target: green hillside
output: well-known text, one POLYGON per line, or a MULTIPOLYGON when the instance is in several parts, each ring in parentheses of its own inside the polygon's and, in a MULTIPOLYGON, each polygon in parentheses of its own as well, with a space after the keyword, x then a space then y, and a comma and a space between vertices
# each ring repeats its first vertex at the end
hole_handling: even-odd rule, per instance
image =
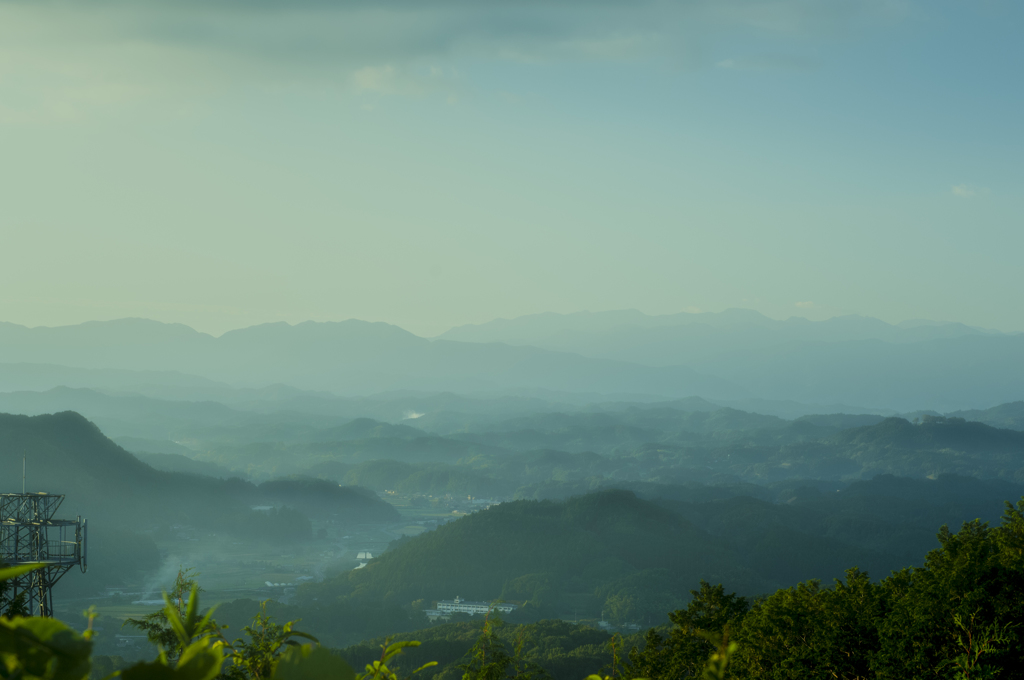
POLYGON ((64 412, 51 415, 23 416, 0 414, 0 492, 21 491, 22 460, 27 461, 27 490, 66 494, 62 513, 81 515, 131 528, 140 528, 168 517, 183 519, 209 512, 222 512, 234 507, 247 491, 245 482, 230 481, 157 471, 109 440, 95 425, 76 413, 64 412))
MULTIPOLYGON (((50 415, 28 416, 0 414, 0 492, 21 491, 22 461, 26 461, 28 490, 66 494, 62 514, 87 516, 99 522, 135 529, 177 522, 201 524, 217 517, 225 523, 239 513, 249 513, 248 505, 269 502, 286 502, 302 495, 288 489, 298 483, 284 482, 262 488, 238 479, 218 479, 200 475, 156 470, 105 437, 95 425, 76 413, 66 412, 50 415)), ((391 521, 394 517, 394 510, 371 494, 342 489, 330 484, 331 490, 310 497, 336 505, 336 510, 361 511, 360 521, 391 521)))
POLYGON ((960 417, 967 420, 985 423, 994 427, 1017 430, 1024 430, 1024 400, 1002 404, 985 410, 975 410, 955 411, 946 415, 952 417, 960 417))
POLYGON ((299 590, 304 602, 346 599, 407 603, 422 599, 429 601, 454 597, 491 600, 499 597, 528 604, 537 614, 557 615, 574 607, 598 614, 607 602, 619 603, 618 617, 646 616, 656 601, 677 603, 700 578, 728 578, 729 582, 744 583, 747 592, 762 592, 770 584, 737 564, 738 560, 722 543, 673 513, 625 491, 612 490, 576 498, 564 503, 518 501, 497 505, 403 542, 362 569, 345 573, 299 590))
POLYGON ((416 608, 456 596, 480 600, 506 599, 524 606, 509 619, 520 622, 576 614, 590 618, 604 614, 609 620, 658 622, 667 604, 687 601, 689 592, 702 580, 732 583, 738 592, 753 596, 808 579, 832 580, 854 565, 877 578, 916 563, 935 545, 935 528, 977 518, 998 519, 1004 498, 1021 497, 1024 485, 946 476, 931 481, 883 477, 835 489, 822 482, 778 488, 778 502, 746 496, 747 488, 721 489, 717 499, 705 489, 646 486, 647 494, 661 493, 664 499, 647 501, 626 490, 606 490, 558 502, 519 501, 499 504, 413 538, 404 539, 363 569, 342 573, 299 589, 298 603, 314 613, 328 604, 347 607, 372 602, 416 608))
MULTIPOLYGON (((1003 481, 944 475, 934 480, 882 476, 838 488, 834 483, 793 481, 778 486, 775 499, 738 497, 711 500, 685 499, 680 495, 658 502, 684 517, 698 527, 727 541, 748 567, 783 584, 814 578, 830 579, 841 576, 844 570, 853 564, 875 576, 916 563, 934 546, 935 528, 944 525, 956 526, 973 518, 997 522, 1003 509, 1003 499, 1024 496, 1024 486, 1003 481)), ((659 491, 666 498, 668 489, 659 491)))
POLYGON ((949 418, 924 416, 918 425, 901 418, 888 418, 876 425, 846 430, 834 436, 833 442, 858 446, 876 446, 918 451, 925 450, 935 451, 952 450, 973 453, 1004 454, 1024 454, 1024 432, 996 428, 979 422, 970 422, 960 418, 949 418))

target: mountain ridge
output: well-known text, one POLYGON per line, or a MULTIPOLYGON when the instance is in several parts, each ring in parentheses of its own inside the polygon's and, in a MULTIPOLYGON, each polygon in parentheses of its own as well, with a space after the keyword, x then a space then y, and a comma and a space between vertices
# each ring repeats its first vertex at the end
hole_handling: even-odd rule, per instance
POLYGON ((260 388, 278 383, 304 390, 317 390, 345 394, 362 394, 401 389, 466 392, 526 388, 573 392, 644 393, 676 397, 704 394, 726 398, 746 397, 745 391, 717 377, 702 375, 684 366, 659 369, 625 362, 593 359, 574 354, 529 347, 427 340, 388 323, 359 321, 264 324, 227 333, 219 338, 181 330, 187 327, 137 320, 98 322, 67 327, 12 330, 11 323, 0 334, 0 351, 9 364, 28 363, 72 366, 77 369, 173 371, 246 388, 260 388), (117 335, 123 327, 143 328, 139 342, 117 335), (103 331, 112 336, 103 343, 103 331))
POLYGON ((145 370, 150 380, 180 383, 210 381, 204 388, 212 395, 219 385, 260 391, 271 385, 350 396, 395 391, 476 393, 535 392, 650 395, 655 400, 698 396, 718 402, 790 401, 799 404, 858 404, 857 410, 887 413, 968 410, 1024 399, 1024 334, 993 333, 959 324, 912 324, 902 327, 868 317, 846 316, 819 322, 796 317, 779 322, 747 309, 711 314, 648 316, 636 311, 536 315, 453 330, 435 339, 423 338, 391 324, 353 320, 335 322, 269 323, 231 331, 217 338, 183 326, 133 318, 53 328, 0 325, 0 354, 8 363, 0 367, 0 391, 29 382, 26 365, 50 365, 50 383, 57 379, 55 365, 71 366, 69 377, 79 385, 88 387, 89 371, 96 380, 128 382, 127 375, 112 379, 108 371, 145 370), (464 338, 467 328, 500 330, 497 336, 464 338))

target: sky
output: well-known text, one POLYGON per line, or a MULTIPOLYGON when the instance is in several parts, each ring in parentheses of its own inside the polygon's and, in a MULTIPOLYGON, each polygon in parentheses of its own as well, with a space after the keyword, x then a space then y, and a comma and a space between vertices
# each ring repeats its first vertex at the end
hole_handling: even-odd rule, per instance
POLYGON ((864 314, 892 322, 920 318, 955 321, 1008 331, 1024 331, 1024 167, 1023 4, 1016 0, 545 0, 293 0, 0 2, 0 319, 36 327, 135 316, 182 323, 213 334, 262 322, 361 319, 394 323, 428 337, 456 325, 532 313, 635 308, 651 314, 750 308, 776 318, 864 314))

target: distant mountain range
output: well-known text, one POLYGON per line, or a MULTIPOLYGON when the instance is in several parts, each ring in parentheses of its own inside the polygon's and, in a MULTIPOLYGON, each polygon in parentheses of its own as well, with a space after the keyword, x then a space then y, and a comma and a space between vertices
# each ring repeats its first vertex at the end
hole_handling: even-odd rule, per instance
POLYGON ((870 317, 848 316, 817 322, 795 317, 780 322, 750 310, 733 309, 718 313, 648 316, 634 310, 568 314, 541 314, 454 328, 439 337, 450 340, 533 346, 591 357, 655 366, 685 365, 701 373, 726 379, 755 397, 815 404, 849 404, 906 411, 918 408, 942 410, 983 407, 1024 398, 1024 334, 1006 334, 954 323, 945 324, 921 321, 892 325, 870 317))
POLYGON ((650 401, 697 396, 747 409, 793 417, 810 412, 904 412, 922 409, 939 411, 968 410, 1024 399, 1024 334, 1006 334, 955 324, 912 323, 893 325, 871 318, 851 316, 816 322, 794 318, 779 322, 748 310, 730 310, 717 314, 645 315, 635 311, 536 315, 453 329, 435 339, 422 338, 389 324, 358 321, 259 325, 213 337, 184 326, 134 318, 51 328, 0 323, 0 391, 45 390, 59 385, 136 392, 173 399, 228 401, 297 398, 310 391, 349 396, 396 391, 445 392, 498 395, 593 395, 592 401, 650 401), (751 408, 758 400, 815 406, 808 409, 751 408))
MULTIPOLYGON (((184 326, 137 319, 128 319, 53 328, 30 328, 0 323, 0 356, 5 364, 40 364, 51 374, 55 365, 78 369, 146 371, 136 382, 157 379, 156 371, 202 377, 237 387, 260 388, 279 383, 304 390, 321 390, 348 395, 404 390, 471 392, 535 389, 559 391, 680 396, 699 395, 727 398, 745 397, 745 392, 722 379, 701 375, 683 366, 659 368, 530 347, 428 340, 391 325, 353 320, 335 323, 267 324, 230 332, 215 338, 184 326)), ((14 368, 3 367, 0 376, 17 372, 14 368)), ((174 375, 179 384, 187 378, 174 375)))
POLYGON ((851 315, 815 322, 799 317, 780 320, 771 319, 753 310, 730 309, 719 313, 685 313, 652 316, 633 310, 563 314, 545 313, 456 327, 439 336, 444 339, 467 342, 495 342, 542 347, 652 365, 671 365, 699 360, 731 350, 774 346, 784 342, 844 342, 872 340, 894 343, 910 343, 967 336, 1001 336, 1007 334, 957 323, 916 321, 893 325, 871 317, 851 315))

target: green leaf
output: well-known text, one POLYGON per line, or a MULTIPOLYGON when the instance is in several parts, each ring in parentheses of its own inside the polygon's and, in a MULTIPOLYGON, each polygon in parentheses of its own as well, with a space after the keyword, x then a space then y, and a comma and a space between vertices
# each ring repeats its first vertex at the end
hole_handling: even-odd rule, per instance
POLYGON ((412 672, 413 676, 414 675, 428 668, 439 665, 437 661, 432 661, 426 663, 412 672))
POLYGON ((18 669, 26 675, 45 677, 54 680, 81 680, 88 676, 91 663, 90 659, 92 644, 81 635, 57 620, 38 617, 17 617, 11 620, 0 619, 0 655, 5 656, 4 665, 18 669))
POLYGON ((305 633, 297 631, 290 631, 289 635, 293 637, 301 637, 310 640, 315 643, 319 644, 319 640, 312 635, 305 633))
POLYGON ((406 648, 411 647, 417 647, 421 645, 420 641, 411 640, 413 641, 399 641, 388 645, 387 650, 389 653, 393 650, 395 651, 406 648))
POLYGON ((198 607, 199 601, 198 594, 199 586, 193 584, 186 607, 186 625, 190 628, 194 626, 198 613, 198 607))
POLYGON ((12 579, 34 570, 41 568, 46 565, 40 564, 27 564, 14 567, 8 567, 0 570, 0 581, 4 581, 12 579))
POLYGON ((179 616, 178 612, 166 593, 162 593, 166 604, 164 612, 168 623, 171 628, 177 636, 180 643, 183 647, 189 644, 191 640, 191 636, 185 628, 184 623, 179 616))
POLYGON ((224 660, 223 652, 219 647, 208 644, 206 640, 201 640, 186 647, 179 658, 176 671, 183 680, 212 680, 218 676, 224 660))
POLYGON ((201 641, 188 646, 183 652, 176 668, 171 668, 165 661, 141 662, 121 671, 121 680, 213 680, 219 676, 223 660, 223 654, 219 648, 201 641))
POLYGON ((355 673, 352 668, 341 658, 332 654, 323 648, 314 648, 309 645, 299 647, 292 647, 283 652, 271 680, 355 680, 355 673))
POLYGON ((385 663, 396 655, 401 653, 404 648, 417 647, 421 645, 421 641, 398 641, 387 646, 384 653, 384 661, 385 663))

